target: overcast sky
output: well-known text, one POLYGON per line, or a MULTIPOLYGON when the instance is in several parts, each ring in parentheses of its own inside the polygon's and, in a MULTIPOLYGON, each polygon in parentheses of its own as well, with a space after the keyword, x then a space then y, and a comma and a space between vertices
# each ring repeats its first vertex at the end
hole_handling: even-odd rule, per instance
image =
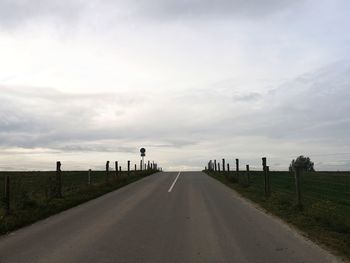
POLYGON ((242 164, 248 163, 260 169, 261 157, 266 156, 272 170, 286 169, 291 160, 301 154, 311 156, 317 170, 350 170, 350 1, 343 0, 117 0, 0 0, 0 170, 53 169, 57 160, 61 160, 65 169, 103 168, 105 160, 138 161, 140 146, 147 148, 147 157, 158 162, 167 170, 201 169, 209 159, 227 158, 233 165, 234 158, 240 158, 242 164))

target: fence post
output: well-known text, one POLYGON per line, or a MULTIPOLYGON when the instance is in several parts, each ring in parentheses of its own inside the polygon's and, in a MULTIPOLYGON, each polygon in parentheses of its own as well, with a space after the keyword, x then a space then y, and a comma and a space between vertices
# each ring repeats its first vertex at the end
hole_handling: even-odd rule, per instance
POLYGON ((239 159, 236 159, 236 174, 238 182, 239 182, 239 159))
POLYGON ((222 169, 224 173, 225 171, 225 160, 223 157, 222 162, 222 169))
POLYGON ((115 175, 118 176, 118 161, 115 161, 115 175))
POLYGON ((220 163, 218 161, 217 165, 218 167, 217 166, 218 169, 219 174, 220 172, 220 163))
POLYGON ((91 183, 91 169, 89 169, 88 172, 88 185, 92 184, 91 183))
POLYGON ((128 160, 127 163, 127 174, 129 177, 130 173, 130 160, 128 160))
POLYGON ((61 163, 62 162, 58 161, 56 163, 56 178, 57 182, 56 182, 57 184, 56 197, 61 198, 62 198, 62 176, 61 167, 61 163))
POLYGON ((140 171, 144 170, 143 169, 142 158, 140 161, 140 171))
POLYGON ((249 165, 246 165, 247 179, 248 187, 250 184, 250 170, 249 165))
POLYGON ((296 167, 294 168, 295 172, 295 183, 296 191, 297 205, 299 208, 300 210, 302 207, 301 193, 300 184, 300 178, 301 172, 302 172, 300 167, 296 167))
POLYGON ((211 159, 209 162, 208 169, 211 173, 214 169, 213 161, 211 159))
POLYGON ((106 164, 106 181, 108 181, 109 177, 109 161, 107 161, 106 164))
POLYGON ((119 167, 119 173, 123 172, 122 171, 122 167, 120 165, 119 167))
POLYGON ((263 156, 262 161, 264 176, 264 189, 265 197, 268 197, 268 180, 267 176, 268 176, 266 165, 267 167, 266 162, 266 157, 264 157, 263 156))
POLYGON ((269 197, 271 194, 271 183, 269 170, 269 166, 266 166, 267 180, 267 191, 269 197))
POLYGON ((137 165, 135 163, 134 167, 135 173, 137 170, 137 165))
POLYGON ((5 215, 9 215, 10 213, 10 207, 11 209, 10 204, 10 176, 6 176, 5 179, 5 201, 4 199, 5 203, 5 215))
POLYGON ((217 163, 215 159, 214 161, 214 170, 216 173, 217 169, 217 163))
POLYGON ((227 163, 227 172, 230 172, 230 165, 231 164, 227 163))

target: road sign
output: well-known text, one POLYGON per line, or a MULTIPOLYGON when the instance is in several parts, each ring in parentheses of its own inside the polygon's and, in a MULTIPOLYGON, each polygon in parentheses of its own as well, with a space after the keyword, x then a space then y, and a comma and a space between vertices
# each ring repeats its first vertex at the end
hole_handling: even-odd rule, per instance
POLYGON ((146 152, 146 149, 144 148, 142 148, 140 149, 141 157, 144 157, 146 152))
POLYGON ((145 148, 141 148, 140 151, 142 159, 141 162, 141 166, 140 164, 141 168, 140 169, 142 170, 144 162, 145 152, 146 154, 146 149, 145 148))

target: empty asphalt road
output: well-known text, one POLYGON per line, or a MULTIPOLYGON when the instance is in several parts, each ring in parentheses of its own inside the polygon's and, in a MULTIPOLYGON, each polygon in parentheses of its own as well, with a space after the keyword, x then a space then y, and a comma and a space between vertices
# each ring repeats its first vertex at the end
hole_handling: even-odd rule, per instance
POLYGON ((170 172, 156 174, 111 193, 0 238, 0 262, 41 262, 45 263, 64 262, 125 262, 129 263, 136 262, 166 263, 171 262, 250 262, 284 263, 293 262, 336 262, 335 258, 317 246, 305 240, 279 221, 255 208, 246 201, 242 200, 235 192, 213 179, 200 172, 170 172))

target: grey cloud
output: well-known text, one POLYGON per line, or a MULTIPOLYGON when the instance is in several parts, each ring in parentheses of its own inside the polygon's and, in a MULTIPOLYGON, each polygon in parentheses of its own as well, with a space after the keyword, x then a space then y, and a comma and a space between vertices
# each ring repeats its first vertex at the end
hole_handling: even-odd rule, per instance
POLYGON ((294 1, 264 0, 266 1, 254 0, 220 0, 216 1, 208 0, 153 0, 149 1, 133 1, 134 5, 136 2, 139 13, 148 15, 151 18, 174 19, 185 18, 202 17, 206 18, 210 17, 223 18, 221 17, 230 18, 255 17, 264 16, 285 8, 293 4, 304 2, 303 0, 294 1))
POLYGON ((255 92, 250 92, 252 93, 249 93, 241 95, 234 95, 233 97, 233 101, 237 101, 248 102, 254 101, 259 99, 263 96, 259 93, 255 92))
POLYGON ((215 139, 215 137, 230 138, 246 136, 265 138, 272 140, 282 140, 291 142, 318 145, 329 145, 329 147, 340 147, 350 144, 350 137, 348 133, 350 126, 350 105, 348 101, 350 94, 350 61, 340 61, 290 80, 277 88, 265 94, 251 93, 240 95, 235 95, 235 89, 230 93, 225 89, 194 91, 195 95, 189 94, 188 100, 184 94, 181 100, 192 104, 195 98, 197 108, 203 111, 201 122, 197 122, 197 126, 191 130, 191 134, 196 134, 197 141, 215 139), (245 102, 237 104, 227 99, 228 94, 233 94, 234 101, 245 102))
POLYGON ((105 19, 110 24, 125 18, 129 18, 134 21, 142 20, 146 19, 151 20, 168 20, 206 18, 222 19, 251 18, 265 16, 289 7, 289 6, 304 2, 305 0, 290 1, 268 0, 263 1, 255 0, 220 0, 216 1, 208 0, 151 0, 137 1, 107 0, 103 1, 91 0, 87 1, 75 0, 0 0, 0 27, 7 29, 32 22, 35 22, 36 19, 54 22, 55 26, 69 25, 70 27, 76 22, 81 21, 94 21, 99 23, 105 19))
POLYGON ((148 145, 146 144, 145 146, 157 147, 162 148, 179 148, 196 145, 198 142, 199 141, 195 140, 176 138, 171 137, 166 140, 167 143, 165 144, 156 144, 148 145))
POLYGON ((118 146, 111 144, 112 145, 107 145, 102 143, 98 144, 99 143, 93 144, 84 142, 86 143, 82 144, 69 144, 62 147, 57 145, 58 146, 54 146, 55 149, 60 150, 66 152, 118 152, 129 153, 133 153, 137 152, 137 149, 132 147, 128 147, 118 146))
POLYGON ((0 0, 0 27, 6 28, 10 27, 14 27, 20 24, 25 24, 32 20, 37 19, 43 18, 48 19, 53 21, 57 21, 61 23, 68 24, 75 20, 79 20, 79 15, 82 11, 84 9, 84 5, 82 1, 74 0, 73 1, 67 0, 0 0))
POLYGON ((164 118, 164 110, 159 113, 155 104, 155 110, 150 112, 142 105, 152 105, 155 101, 148 101, 147 94, 143 95, 120 93, 72 94, 48 88, 10 87, 0 86, 1 93, 0 98, 0 147, 18 147, 30 149, 41 147, 60 150, 66 152, 135 152, 134 148, 127 146, 130 142, 149 141, 158 140, 152 146, 160 142, 173 148, 178 148, 195 144, 196 140, 185 137, 191 126, 183 125, 187 128, 181 131, 174 130, 174 119, 164 118), (101 120, 100 113, 104 114, 105 110, 115 116, 116 122, 102 121, 98 126, 95 122, 101 120), (124 115, 140 108, 139 114, 135 115, 135 119, 129 119, 125 122, 124 115))
POLYGON ((350 61, 342 61, 317 70, 290 81, 263 97, 264 105, 261 109, 244 114, 237 121, 242 123, 241 129, 244 134, 250 134, 261 135, 273 138, 286 138, 296 140, 314 141, 314 140, 335 142, 341 140, 346 143, 350 143, 350 138, 347 131, 350 129, 350 119, 348 114, 350 111, 350 105, 347 100, 350 96, 350 61), (249 123, 245 122, 249 119, 249 123))
MULTIPOLYGON (((94 127, 94 119, 99 118, 99 111, 105 107, 111 107, 124 109, 136 103, 142 102, 143 98, 138 96, 131 96, 122 93, 72 94, 57 91, 57 90, 47 88, 45 89, 24 87, 18 88, 12 88, 0 86, 1 95, 0 96, 0 145, 4 146, 13 147, 35 148, 36 147, 54 147, 61 143, 68 144, 75 141, 90 141, 121 137, 129 132, 122 127, 119 130, 119 134, 115 134, 115 127, 94 127)), ((114 114, 119 117, 124 116, 119 114, 114 114)))
MULTIPOLYGON (((341 61, 318 69, 286 82, 274 90, 264 94, 253 94, 233 95, 237 99, 246 102, 237 104, 228 98, 237 91, 233 88, 231 93, 226 89, 212 88, 193 90, 178 95, 179 100, 174 102, 179 106, 178 115, 182 116, 181 124, 188 122, 188 126, 175 127, 175 125, 169 125, 174 131, 168 133, 179 138, 193 139, 197 144, 203 141, 215 141, 219 138, 233 138, 242 136, 256 138, 264 138, 271 140, 290 142, 316 146, 341 147, 350 144, 350 137, 348 133, 350 126, 350 105, 348 101, 350 94, 350 61, 341 61)), ((160 134, 155 129, 154 132, 160 134)))

